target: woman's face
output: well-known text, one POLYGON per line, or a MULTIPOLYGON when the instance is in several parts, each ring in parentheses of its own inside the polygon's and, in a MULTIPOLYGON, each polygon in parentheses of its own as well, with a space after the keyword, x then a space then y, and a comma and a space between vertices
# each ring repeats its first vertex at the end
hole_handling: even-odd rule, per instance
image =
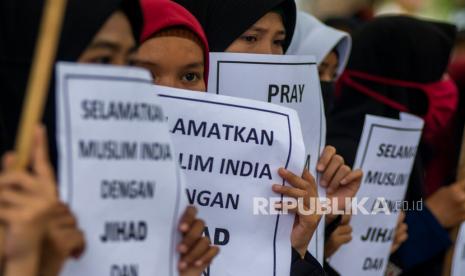
POLYGON ((195 42, 189 39, 175 36, 164 36, 149 39, 141 45, 133 61, 134 65, 146 68, 152 73, 155 84, 165 86, 176 88, 199 91, 206 91, 206 87, 204 77, 204 53, 202 48, 195 42))
POLYGON ((226 52, 242 53, 265 54, 284 55, 284 50, 283 46, 286 36, 285 28, 284 26, 282 16, 275 12, 269 12, 259 20, 231 44, 226 50, 226 52))
POLYGON ((330 82, 335 81, 335 80, 337 76, 337 71, 339 64, 339 59, 337 54, 333 51, 332 50, 325 58, 321 63, 318 68, 320 79, 321 81, 330 82))
POLYGON ((117 11, 108 19, 104 25, 96 35, 91 43, 80 57, 77 62, 84 63, 110 64, 115 65, 127 65, 129 56, 136 50, 136 43, 133 36, 129 20, 122 12, 117 11))

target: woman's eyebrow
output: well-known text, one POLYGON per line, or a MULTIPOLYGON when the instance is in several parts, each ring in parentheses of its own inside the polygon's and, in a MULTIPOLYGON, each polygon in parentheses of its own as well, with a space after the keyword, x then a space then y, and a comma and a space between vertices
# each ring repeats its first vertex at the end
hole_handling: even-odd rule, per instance
POLYGON ((90 46, 87 48, 92 49, 108 49, 114 51, 116 51, 121 48, 120 47, 118 44, 107 40, 99 40, 92 42, 90 46))
POLYGON ((282 29, 283 30, 279 30, 277 33, 277 35, 281 35, 286 36, 286 31, 282 29))
POLYGON ((158 67, 158 64, 150 61, 141 59, 136 57, 137 58, 132 58, 131 61, 133 63, 140 66, 147 66, 154 67, 158 67))
POLYGON ((185 69, 194 69, 204 67, 204 62, 194 62, 192 63, 186 64, 186 65, 182 67, 185 69))
POLYGON ((250 29, 249 27, 249 31, 253 31, 261 33, 265 33, 268 32, 268 28, 267 30, 266 28, 254 25, 254 27, 253 25, 250 29))

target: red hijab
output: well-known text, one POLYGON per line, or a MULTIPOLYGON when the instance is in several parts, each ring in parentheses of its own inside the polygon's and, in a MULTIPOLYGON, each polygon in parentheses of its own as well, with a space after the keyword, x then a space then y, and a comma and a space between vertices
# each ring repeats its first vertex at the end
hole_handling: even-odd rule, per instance
POLYGON ((159 32, 170 28, 179 27, 184 28, 190 31, 195 35, 196 35, 203 45, 205 66, 204 71, 204 77, 206 84, 208 80, 209 58, 209 50, 207 38, 201 25, 193 15, 182 6, 170 0, 141 0, 141 5, 144 21, 139 41, 142 44, 159 32))

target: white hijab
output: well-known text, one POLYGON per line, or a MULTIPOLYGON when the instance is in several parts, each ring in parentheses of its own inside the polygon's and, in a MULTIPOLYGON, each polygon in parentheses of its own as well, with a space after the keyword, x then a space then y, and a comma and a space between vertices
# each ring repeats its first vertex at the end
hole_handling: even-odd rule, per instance
POLYGON ((304 12, 300 11, 297 14, 297 21, 295 30, 292 41, 286 53, 289 55, 314 55, 318 64, 320 64, 324 59, 333 49, 337 50, 339 57, 339 66, 337 72, 338 76, 340 76, 344 70, 347 64, 349 58, 352 45, 352 41, 349 34, 335 29, 324 24, 314 17, 304 12))

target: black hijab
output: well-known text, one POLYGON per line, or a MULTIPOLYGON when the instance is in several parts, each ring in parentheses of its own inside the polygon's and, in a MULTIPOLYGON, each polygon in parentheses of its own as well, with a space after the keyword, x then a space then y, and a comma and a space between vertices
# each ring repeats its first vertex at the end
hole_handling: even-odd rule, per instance
MULTIPOLYGON (((456 30, 454 26, 448 24, 425 21, 403 16, 388 16, 378 18, 366 24, 353 34, 353 46, 347 69, 365 72, 373 75, 419 83, 432 83, 441 79, 446 70, 453 45, 456 30)), ((368 97, 345 85, 340 85, 340 97, 337 101, 333 111, 328 120, 328 143, 339 146, 338 149, 349 162, 353 162, 364 121, 365 115, 370 114, 387 117, 398 118, 400 112, 368 97)), ((425 112, 427 107, 427 100, 424 94, 418 91, 401 87, 381 85, 366 81, 359 82, 385 96, 407 106, 414 112, 419 115, 425 112)))
MULTIPOLYGON (((12 150, 20 117, 24 95, 31 65, 43 8, 44 0, 1 0, 0 6, 0 118, 3 118, 3 127, 0 131, 1 155, 6 150, 12 150)), ((76 61, 81 54, 110 15, 119 8, 127 9, 129 18, 137 18, 137 11, 138 1, 128 0, 101 0, 97 1, 89 0, 68 0, 68 4, 57 56, 56 60, 65 61, 76 61)), ((48 131, 52 159, 56 159, 55 132, 55 106, 54 83, 52 79, 49 96, 46 105, 43 121, 48 131)), ((141 28, 136 26, 136 30, 141 28)))
POLYGON ((208 40, 211 52, 223 52, 242 34, 262 17, 273 9, 278 8, 282 10, 283 18, 286 31, 286 38, 284 46, 284 53, 288 47, 294 32, 296 17, 296 6, 294 0, 174 0, 182 5, 194 15, 199 21, 205 30, 208 40))
MULTIPOLYGON (((364 72, 373 75, 394 79, 420 83, 432 83, 440 80, 445 72, 453 44, 455 33, 455 27, 451 25, 425 21, 406 17, 380 17, 362 27, 353 34, 353 52, 346 69, 364 72)), ((353 163, 363 127, 365 115, 370 114, 399 119, 399 111, 363 94, 341 82, 341 95, 328 119, 328 143, 335 146, 349 164, 353 163)), ((424 212, 406 212, 411 238, 390 258, 404 269, 403 275, 440 275, 443 257, 442 250, 448 246, 446 232, 440 229, 433 216, 429 216, 426 207, 424 212), (436 251, 418 250, 420 244, 427 242, 432 237, 438 242, 430 247, 436 251)), ((445 149, 435 150, 423 141, 420 145, 409 181, 405 200, 411 204, 425 198, 428 192, 435 192, 428 187, 430 166, 439 160, 441 164, 435 168, 445 168, 454 171, 454 151, 449 155, 450 146, 454 144, 444 141, 445 149)), ((377 84, 373 82, 356 80, 376 92, 405 106, 411 111, 419 115, 426 111, 428 101, 423 93, 413 89, 377 84)), ((445 171, 446 175, 436 184, 445 185, 452 183, 453 172, 445 171)), ((453 133, 443 132, 447 136, 453 136, 453 133)))

